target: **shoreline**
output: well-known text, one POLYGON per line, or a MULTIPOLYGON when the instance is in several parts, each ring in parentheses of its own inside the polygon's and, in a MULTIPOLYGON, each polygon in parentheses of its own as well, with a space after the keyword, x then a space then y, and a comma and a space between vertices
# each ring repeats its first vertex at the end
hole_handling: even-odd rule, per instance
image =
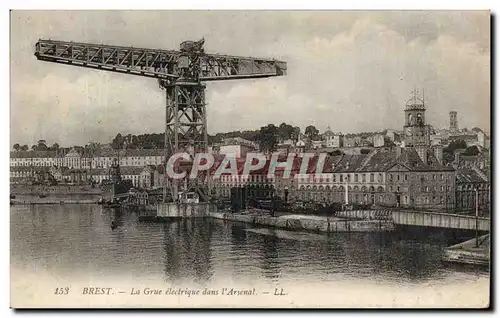
POLYGON ((302 230, 317 232, 331 233, 338 232, 391 232, 395 230, 394 222, 387 220, 362 220, 333 217, 310 216, 306 215, 293 214, 278 216, 272 216, 255 213, 251 214, 215 212, 209 212, 208 216, 213 218, 227 221, 243 223, 268 227, 299 231, 302 230))

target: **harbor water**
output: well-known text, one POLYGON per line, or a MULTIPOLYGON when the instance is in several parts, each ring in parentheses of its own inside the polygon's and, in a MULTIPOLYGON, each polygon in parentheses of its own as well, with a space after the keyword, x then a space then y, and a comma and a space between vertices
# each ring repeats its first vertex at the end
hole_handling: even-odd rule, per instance
MULTIPOLYGON (((381 294, 417 295, 415 291, 420 291, 423 298, 410 300, 408 304, 428 305, 424 299, 432 300, 431 292, 436 291, 443 297, 444 290, 457 291, 457 286, 467 286, 471 290, 489 290, 489 270, 472 267, 450 266, 441 262, 444 248, 451 245, 450 238, 442 235, 408 237, 394 233, 337 233, 327 234, 305 233, 255 227, 207 218, 202 218, 164 223, 138 222, 136 214, 125 211, 108 210, 96 205, 21 205, 10 207, 11 234, 11 288, 26 291, 22 288, 46 288, 50 294, 55 286, 68 285, 77 280, 89 285, 126 283, 134 286, 159 285, 166 286, 198 286, 202 288, 227 284, 238 286, 257 282, 262 286, 293 289, 302 286, 329 286, 332 299, 353 294, 357 299, 349 298, 353 305, 362 304, 364 291, 372 295, 381 294)), ((387 299, 367 306, 390 306, 393 299, 387 299)), ((436 303, 446 307, 446 301, 436 299, 436 303)), ((481 296, 487 304, 488 293, 481 296)), ((454 295, 449 295, 451 303, 454 295)))

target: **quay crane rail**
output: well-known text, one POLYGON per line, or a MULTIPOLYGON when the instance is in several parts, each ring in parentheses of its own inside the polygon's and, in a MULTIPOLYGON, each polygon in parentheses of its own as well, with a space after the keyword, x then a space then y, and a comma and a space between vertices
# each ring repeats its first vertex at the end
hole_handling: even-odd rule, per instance
MULTIPOLYGON (((199 152, 206 152, 208 148, 207 123, 204 82, 213 81, 262 78, 287 75, 287 62, 271 59, 212 54, 205 53, 203 48, 204 40, 196 41, 185 41, 180 44, 180 50, 167 50, 60 41, 40 39, 35 45, 35 55, 37 60, 146 77, 157 78, 161 89, 166 90, 165 139, 165 164, 169 157, 178 152, 185 152, 193 155, 199 152)), ((196 180, 170 180, 165 172, 164 201, 167 199, 167 187, 173 199, 177 198, 182 186, 182 192, 196 192, 203 198, 207 198, 208 175, 202 173, 196 180)))

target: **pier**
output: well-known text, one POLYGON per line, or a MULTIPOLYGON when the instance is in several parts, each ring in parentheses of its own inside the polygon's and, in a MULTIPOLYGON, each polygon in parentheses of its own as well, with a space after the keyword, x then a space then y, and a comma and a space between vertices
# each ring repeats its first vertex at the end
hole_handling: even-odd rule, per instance
POLYGON ((330 233, 337 232, 379 232, 394 231, 394 226, 391 220, 361 220, 345 218, 316 216, 310 215, 294 215, 272 216, 261 210, 248 210, 241 213, 228 213, 214 212, 208 213, 211 217, 228 221, 245 223, 255 225, 292 230, 301 230, 330 233))
MULTIPOLYGON (((442 228, 466 230, 476 230, 476 217, 474 216, 433 212, 410 210, 355 210, 353 211, 343 211, 337 212, 336 216, 342 216, 363 219, 391 218, 395 225, 415 226, 437 228, 442 228)), ((490 218, 481 217, 477 217, 477 230, 483 232, 490 232, 490 218)))
POLYGON ((207 203, 164 203, 148 210, 141 216, 141 220, 164 220, 180 218, 214 217, 214 218, 260 225, 284 228, 294 228, 326 232, 345 231, 364 231, 371 230, 378 231, 383 228, 383 230, 393 230, 397 225, 475 231, 490 232, 490 218, 477 217, 467 215, 451 214, 425 211, 405 210, 360 210, 338 211, 333 217, 294 214, 277 217, 270 216, 268 212, 264 213, 257 209, 250 209, 236 213, 218 211, 215 205, 207 203))
POLYGON ((491 235, 487 234, 452 246, 445 249, 443 257, 443 261, 453 263, 467 264, 488 266, 490 262, 490 236, 491 235))
POLYGON ((145 221, 166 221, 174 219, 187 218, 197 218, 210 216, 210 212, 216 211, 216 207, 212 204, 208 203, 161 203, 159 204, 146 206, 146 209, 139 215, 139 219, 145 221))

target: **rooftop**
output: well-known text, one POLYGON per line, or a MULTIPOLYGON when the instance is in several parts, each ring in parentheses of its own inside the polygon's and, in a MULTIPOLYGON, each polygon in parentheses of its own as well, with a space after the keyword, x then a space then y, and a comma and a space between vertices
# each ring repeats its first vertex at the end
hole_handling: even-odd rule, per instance
POLYGON ((456 181, 460 183, 478 183, 487 182, 488 180, 483 178, 483 177, 474 170, 472 169, 460 169, 456 171, 456 181))

